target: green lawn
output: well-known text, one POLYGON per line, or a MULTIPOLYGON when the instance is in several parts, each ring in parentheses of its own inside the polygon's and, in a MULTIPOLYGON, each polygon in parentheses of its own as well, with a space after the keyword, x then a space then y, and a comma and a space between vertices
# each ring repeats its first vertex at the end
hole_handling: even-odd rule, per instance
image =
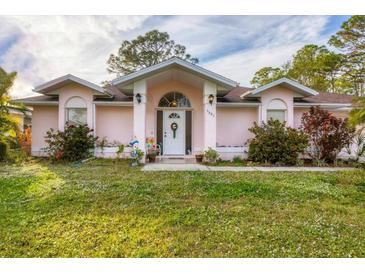
POLYGON ((96 160, 81 166, 65 165, 53 165, 43 162, 35 162, 18 166, 0 166, 0 257, 365 257, 365 170, 331 173, 285 173, 281 172, 265 173, 258 172, 242 173, 218 172, 163 172, 145 173, 136 168, 130 168, 124 161, 96 160))

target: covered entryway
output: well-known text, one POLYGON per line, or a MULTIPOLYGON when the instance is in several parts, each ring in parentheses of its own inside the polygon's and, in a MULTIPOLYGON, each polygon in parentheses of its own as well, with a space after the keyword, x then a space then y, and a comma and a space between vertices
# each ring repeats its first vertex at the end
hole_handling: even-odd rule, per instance
POLYGON ((161 154, 167 156, 183 156, 191 154, 191 148, 192 138, 191 134, 192 128, 191 105, 189 99, 180 92, 169 92, 159 100, 157 112, 157 142, 161 148, 161 154))

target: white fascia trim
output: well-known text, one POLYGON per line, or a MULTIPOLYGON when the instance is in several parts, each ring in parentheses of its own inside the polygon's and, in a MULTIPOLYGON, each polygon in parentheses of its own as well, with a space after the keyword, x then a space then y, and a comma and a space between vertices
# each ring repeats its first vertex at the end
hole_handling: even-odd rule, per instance
POLYGON ((246 93, 242 95, 241 94, 241 98, 248 95, 256 95, 268 89, 281 84, 285 83, 292 86, 297 88, 298 89, 299 89, 305 93, 309 96, 319 95, 318 94, 318 92, 297 82, 287 78, 282 78, 277 80, 253 90, 249 93, 248 94, 246 93))
POLYGON ((185 68, 193 71, 215 80, 231 87, 235 87, 239 85, 237 82, 227 78, 218 74, 186 61, 185 61, 175 57, 170 59, 149 67, 140 70, 118 78, 111 81, 112 85, 117 85, 134 79, 135 78, 140 77, 147 74, 157 70, 162 69, 166 67, 171 65, 176 64, 185 68))
POLYGON ((26 105, 31 105, 29 106, 36 105, 57 105, 59 104, 58 101, 33 101, 21 100, 23 101, 18 100, 18 102, 20 102, 26 105))
POLYGON ((105 106, 133 106, 133 102, 112 102, 100 101, 96 101, 98 102, 93 102, 94 105, 105 106))
POLYGON ((103 95, 105 95, 109 96, 102 87, 88 81, 75 76, 71 74, 68 74, 55 79, 35 87, 33 90, 35 92, 42 93, 42 90, 52 87, 52 86, 63 82, 69 80, 84 86, 89 87, 89 88, 94 90, 103 95))
POLYGON ((293 106, 296 107, 306 107, 317 106, 331 108, 352 108, 352 104, 344 103, 294 103, 293 106))
POLYGON ((223 102, 219 103, 216 103, 217 107, 248 107, 259 106, 262 104, 258 102, 256 103, 257 102, 247 103, 232 103, 223 102))

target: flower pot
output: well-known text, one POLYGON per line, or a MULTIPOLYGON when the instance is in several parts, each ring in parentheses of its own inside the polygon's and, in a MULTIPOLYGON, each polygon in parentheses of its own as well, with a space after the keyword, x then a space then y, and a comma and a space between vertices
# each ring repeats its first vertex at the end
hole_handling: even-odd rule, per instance
POLYGON ((148 159, 150 163, 152 163, 156 161, 156 156, 154 155, 148 155, 148 159))
POLYGON ((198 163, 202 163, 203 159, 203 155, 202 154, 199 154, 195 155, 195 156, 197 164, 198 163))

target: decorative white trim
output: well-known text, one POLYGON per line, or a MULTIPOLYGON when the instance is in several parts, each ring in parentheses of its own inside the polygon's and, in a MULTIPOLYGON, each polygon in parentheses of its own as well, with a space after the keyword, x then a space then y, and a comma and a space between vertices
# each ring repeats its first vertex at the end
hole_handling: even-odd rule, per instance
POLYGON ((94 101, 93 104, 99 106, 124 106, 128 107, 129 106, 133 106, 133 102, 131 101, 132 102, 115 101, 94 101))
POLYGON ((307 102, 309 103, 294 103, 293 106, 296 107, 306 107, 317 106, 329 108, 348 108, 352 109, 352 104, 346 103, 311 103, 307 102))
POLYGON ((216 149, 219 154, 220 154, 220 158, 223 160, 231 160, 234 158, 232 157, 238 156, 242 158, 242 159, 246 159, 247 157, 248 146, 217 146, 216 149))
POLYGON ((57 105, 60 103, 57 101, 37 101, 18 99, 15 101, 22 103, 26 105, 32 106, 33 104, 34 106, 41 105, 57 105))
POLYGON ((103 88, 95 84, 88 81, 75 76, 71 74, 68 74, 52 80, 40 85, 36 86, 33 90, 34 92, 43 93, 44 90, 53 86, 61 83, 67 81, 71 81, 90 88, 91 89, 102 95, 106 95, 110 97, 111 97, 103 88))
POLYGON ((206 77, 210 79, 223 84, 229 87, 233 88, 239 85, 237 82, 225 77, 196 65, 176 57, 170 59, 149 67, 140 70, 118 78, 111 81, 112 85, 118 85, 133 80, 138 80, 136 79, 151 73, 165 68, 172 65, 177 65, 189 70, 193 71, 206 77))
POLYGON ((273 87, 284 83, 296 88, 302 93, 308 96, 318 95, 318 92, 295 81, 286 78, 282 78, 277 80, 253 90, 245 93, 240 96, 242 98, 246 96, 258 96, 258 94, 264 91, 273 87))
POLYGON ((260 102, 244 103, 234 103, 222 102, 218 102, 217 105, 217 107, 256 107, 261 106, 261 104, 260 102))

